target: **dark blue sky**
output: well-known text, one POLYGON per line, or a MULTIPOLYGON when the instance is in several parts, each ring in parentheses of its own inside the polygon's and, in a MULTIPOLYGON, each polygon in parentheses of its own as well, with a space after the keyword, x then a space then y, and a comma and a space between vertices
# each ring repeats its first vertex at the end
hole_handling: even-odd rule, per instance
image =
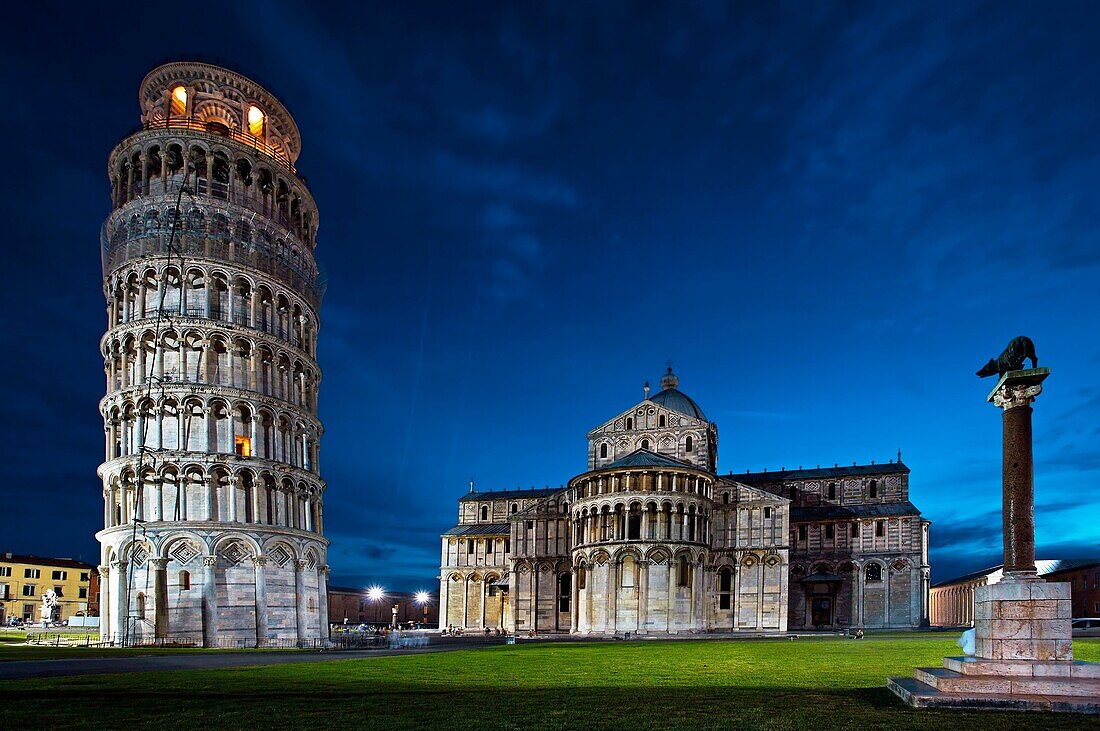
POLYGON ((915 502, 931 520, 934 580, 999 562, 1000 423, 974 371, 1017 333, 1034 337, 1041 362, 1055 369, 1035 410, 1037 518, 1041 558, 1100 554, 1100 342, 1100 199, 1100 11, 1091 3, 809 4, 511 4, 471 3, 227 4, 198 15, 192 5, 143 3, 140 10, 49 2, 9 9, 3 56, 4 205, 9 250, 0 297, 7 316, 0 383, 7 424, 1 446, 7 495, 0 525, 0 550, 94 557, 103 508, 95 470, 104 450, 97 404, 105 386, 97 343, 105 322, 98 257, 98 228, 109 211, 106 157, 138 120, 137 84, 157 61, 199 55, 223 59, 270 87, 294 112, 304 139, 300 165, 321 207, 318 256, 330 273, 320 344, 323 472, 334 584, 429 588, 438 566, 439 534, 451 525, 469 478, 485 489, 560 484, 585 468, 585 431, 636 402, 672 358, 682 386, 720 426, 720 471, 888 460, 902 446, 915 502))

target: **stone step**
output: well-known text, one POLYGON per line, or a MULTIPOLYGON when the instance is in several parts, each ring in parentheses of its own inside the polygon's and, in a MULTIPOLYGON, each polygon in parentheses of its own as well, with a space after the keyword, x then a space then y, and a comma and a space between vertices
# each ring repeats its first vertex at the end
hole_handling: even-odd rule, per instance
POLYGON ((1088 678, 1058 677, 1038 677, 983 675, 965 675, 946 668, 916 668, 915 675, 916 679, 941 691, 949 693, 978 694, 1001 694, 1081 697, 1100 699, 1100 680, 1088 678))
POLYGON ((986 694, 965 694, 944 692, 915 678, 893 677, 887 679, 887 688, 910 706, 916 708, 989 709, 1022 711, 1069 712, 1100 715, 1100 697, 1085 698, 1079 697, 1032 695, 986 694))
POLYGON ((1040 677, 1067 677, 1100 679, 1100 663, 1083 661, 1018 661, 998 660, 959 656, 961 657, 944 657, 944 668, 967 675, 982 675, 1040 677))

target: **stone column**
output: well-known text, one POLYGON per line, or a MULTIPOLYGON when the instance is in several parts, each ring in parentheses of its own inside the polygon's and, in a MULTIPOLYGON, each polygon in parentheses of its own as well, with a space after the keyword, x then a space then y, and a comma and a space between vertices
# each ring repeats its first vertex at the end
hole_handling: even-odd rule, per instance
POLYGON ((1003 434, 1002 457, 1003 481, 1003 503, 1002 518, 1005 579, 1012 579, 1014 574, 1035 575, 1032 435, 1031 404, 1042 391, 1041 383, 1045 374, 1036 381, 1017 383, 1009 378, 1015 374, 1009 373, 1004 376, 990 397, 991 401, 1002 410, 1003 434))
POLYGON ((304 578, 304 571, 307 565, 306 561, 297 559, 294 563, 295 569, 295 598, 296 616, 297 638, 300 645, 307 641, 307 610, 306 603, 307 599, 304 578))
POLYGON ((217 555, 208 555, 202 557, 203 572, 202 614, 203 642, 204 647, 213 647, 217 644, 218 628, 216 582, 215 572, 217 561, 217 555))
POLYGON ((111 604, 112 594, 110 588, 110 565, 103 564, 97 567, 98 572, 101 578, 99 583, 100 589, 99 605, 100 607, 100 630, 99 634, 101 642, 109 639, 111 631, 110 623, 112 618, 111 604))
POLYGON ((167 577, 167 570, 168 558, 149 559, 154 571, 154 635, 159 641, 167 638, 169 623, 167 577))
POLYGON ((637 629, 638 632, 644 632, 647 626, 648 612, 648 587, 649 569, 650 563, 648 559, 643 558, 638 563, 639 569, 638 592, 639 590, 637 629))
POLYGON ((266 639, 268 632, 268 617, 265 568, 268 560, 265 555, 258 555, 253 558, 255 589, 255 614, 256 636, 256 646, 261 647, 266 639))
POLYGON ((328 610, 327 591, 327 578, 330 568, 328 565, 318 566, 318 599, 319 619, 320 639, 324 642, 329 641, 330 631, 330 626, 328 610))
POLYGON ((111 575, 113 580, 113 585, 110 590, 110 594, 114 601, 110 614, 112 621, 112 631, 116 644, 124 641, 128 613, 127 592, 127 561, 116 561, 112 567, 111 575))
POLYGON ((1004 578, 997 584, 978 587, 975 591, 974 618, 977 656, 987 659, 1019 661, 1072 660, 1070 585, 1066 583, 1047 583, 1036 575, 1034 557, 1034 518, 1032 456, 1031 404, 1042 391, 1042 383, 1051 372, 1047 367, 1005 373, 986 399, 1003 410, 1003 508, 1004 578))

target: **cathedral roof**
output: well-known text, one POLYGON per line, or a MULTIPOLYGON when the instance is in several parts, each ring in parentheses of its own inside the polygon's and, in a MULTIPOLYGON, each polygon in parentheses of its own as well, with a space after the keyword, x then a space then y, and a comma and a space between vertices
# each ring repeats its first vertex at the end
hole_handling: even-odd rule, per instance
POLYGON ((460 498, 459 502, 511 499, 525 499, 545 497, 564 490, 564 487, 555 487, 491 491, 475 491, 467 493, 460 498))
POLYGON ((919 516, 920 512, 909 500, 900 502, 846 505, 825 504, 810 507, 802 506, 790 508, 790 521, 803 521, 833 519, 873 518, 911 516, 919 516))
POLYGON ((510 524, 506 522, 504 523, 493 523, 459 524, 454 526, 443 534, 447 536, 473 536, 496 535, 510 535, 510 524))
POLYGON ((750 484, 783 480, 814 479, 834 477, 863 476, 886 474, 909 473, 909 468, 903 463, 899 461, 885 464, 857 465, 790 470, 784 470, 761 472, 749 472, 737 474, 730 474, 724 477, 737 481, 750 484))
POLYGON ((612 469, 626 467, 648 466, 689 468, 698 469, 696 465, 644 449, 639 449, 632 452, 599 469, 612 469))
POLYGON ((650 398, 651 401, 677 412, 705 421, 706 417, 696 402, 688 396, 677 389, 679 382, 678 378, 673 372, 670 365, 661 380, 662 390, 650 398))

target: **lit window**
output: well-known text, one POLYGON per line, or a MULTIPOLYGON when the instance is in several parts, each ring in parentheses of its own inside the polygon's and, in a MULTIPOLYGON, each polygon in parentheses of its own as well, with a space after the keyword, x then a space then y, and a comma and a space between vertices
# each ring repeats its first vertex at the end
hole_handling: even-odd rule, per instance
POLYGON ((252 457, 252 446, 250 437, 237 436, 235 439, 235 451, 238 456, 245 457, 252 457))
POLYGON ((171 113, 175 115, 181 115, 186 114, 188 96, 186 89, 182 86, 177 86, 172 90, 171 99, 171 113))
POLYGON ((266 118, 262 110, 253 104, 249 107, 247 119, 250 133, 256 136, 263 136, 265 129, 265 122, 266 118))

